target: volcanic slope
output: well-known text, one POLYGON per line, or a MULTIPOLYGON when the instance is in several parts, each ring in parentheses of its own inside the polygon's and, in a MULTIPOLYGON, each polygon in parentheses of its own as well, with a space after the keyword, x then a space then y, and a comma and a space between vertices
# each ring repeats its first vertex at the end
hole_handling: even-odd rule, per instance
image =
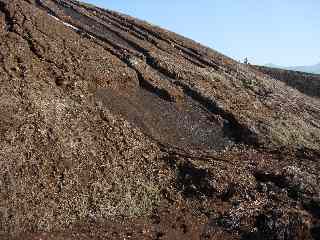
POLYGON ((0 0, 0 235, 1 239, 219 239, 320 239, 320 164, 320 99, 306 95, 248 65, 243 65, 215 51, 176 34, 125 15, 71 0, 0 0))

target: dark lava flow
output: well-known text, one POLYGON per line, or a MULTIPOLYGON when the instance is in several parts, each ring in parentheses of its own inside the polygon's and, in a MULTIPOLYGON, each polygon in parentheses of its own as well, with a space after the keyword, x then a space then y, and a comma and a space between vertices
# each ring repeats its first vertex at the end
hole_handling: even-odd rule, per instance
POLYGON ((234 144, 232 137, 228 133, 228 122, 210 113, 190 98, 187 99, 183 102, 176 103, 163 100, 150 92, 142 88, 124 92, 116 91, 109 89, 101 89, 97 91, 97 95, 103 102, 105 106, 113 112, 121 115, 131 123, 140 128, 147 134, 151 136, 156 140, 180 147, 185 147, 203 149, 221 149, 234 144))

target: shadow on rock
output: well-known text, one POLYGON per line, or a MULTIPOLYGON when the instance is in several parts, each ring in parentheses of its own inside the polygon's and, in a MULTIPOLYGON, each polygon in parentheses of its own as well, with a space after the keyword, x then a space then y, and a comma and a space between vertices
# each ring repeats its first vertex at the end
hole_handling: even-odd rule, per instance
POLYGON ((188 162, 178 166, 177 171, 177 181, 178 189, 182 191, 183 195, 188 198, 198 198, 202 196, 211 197, 212 197, 215 191, 210 175, 206 169, 200 169, 188 162))

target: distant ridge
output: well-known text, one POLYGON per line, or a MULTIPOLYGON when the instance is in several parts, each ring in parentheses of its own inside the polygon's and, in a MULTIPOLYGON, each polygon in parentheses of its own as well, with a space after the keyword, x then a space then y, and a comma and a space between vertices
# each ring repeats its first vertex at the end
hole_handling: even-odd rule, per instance
POLYGON ((277 65, 272 63, 269 63, 264 65, 264 66, 274 68, 284 69, 287 70, 297 71, 309 73, 320 74, 320 63, 314 65, 306 66, 301 66, 285 67, 277 65))
POLYGON ((274 67, 256 66, 252 66, 256 69, 272 77, 273 78, 281 81, 305 94, 310 96, 319 98, 320 96, 320 74, 309 73, 284 69, 274 67))

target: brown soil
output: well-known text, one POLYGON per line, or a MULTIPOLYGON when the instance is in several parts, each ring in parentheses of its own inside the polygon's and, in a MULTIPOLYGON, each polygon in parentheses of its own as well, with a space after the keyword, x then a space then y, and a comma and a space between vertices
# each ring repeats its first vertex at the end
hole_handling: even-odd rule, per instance
POLYGON ((314 95, 298 91, 250 66, 241 64, 215 51, 176 34, 128 16, 71 0, 0 0, 0 171, 0 239, 50 240, 57 239, 275 239, 320 239, 320 101, 314 95))

